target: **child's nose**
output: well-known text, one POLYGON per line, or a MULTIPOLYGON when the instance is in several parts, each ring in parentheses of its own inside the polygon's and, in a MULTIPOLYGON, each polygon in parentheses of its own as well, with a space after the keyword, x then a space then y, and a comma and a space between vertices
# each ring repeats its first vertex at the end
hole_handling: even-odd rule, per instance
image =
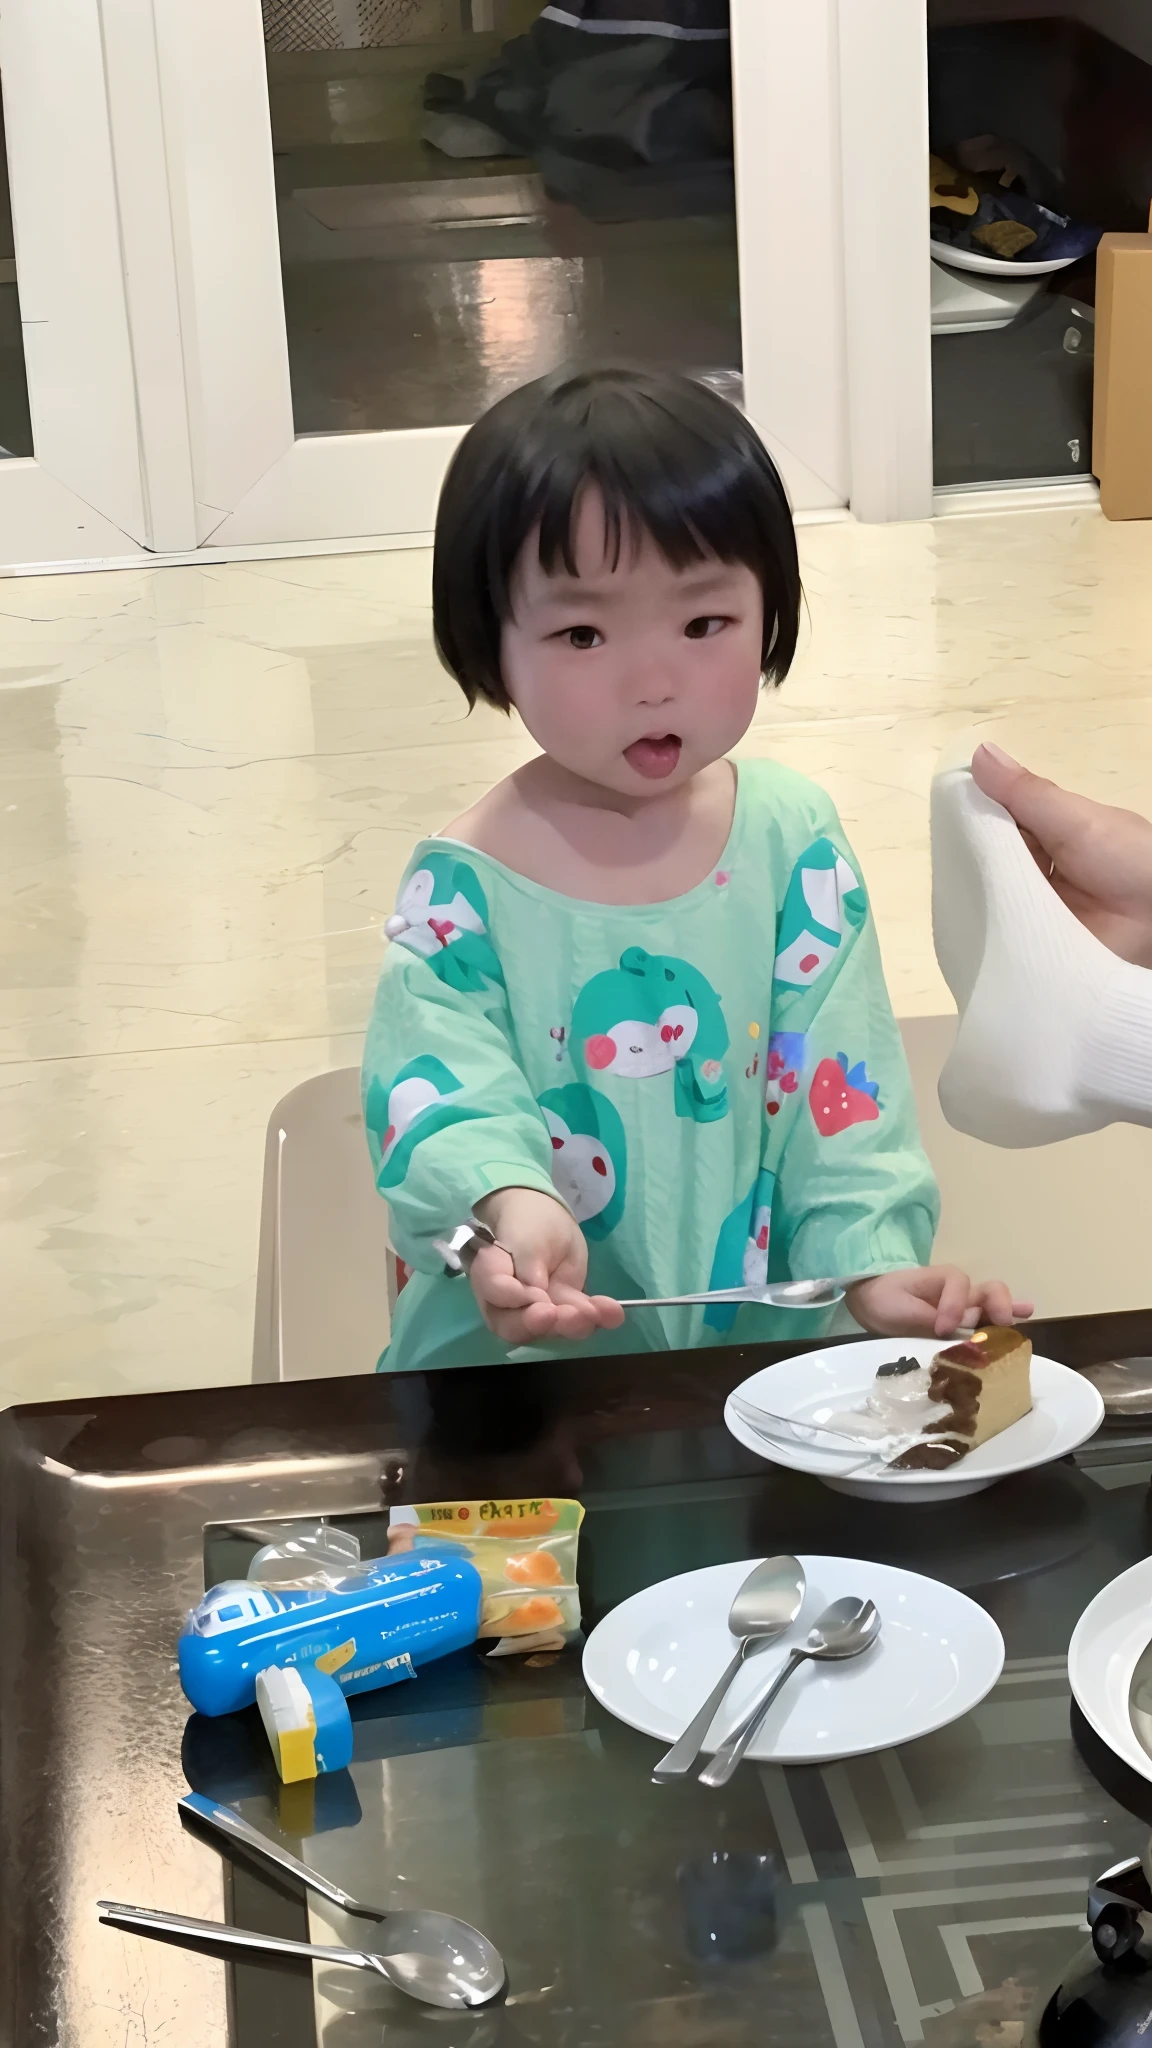
POLYGON ((672 702, 675 693, 671 685, 666 671, 659 671, 639 679, 638 690, 638 703, 645 708, 658 708, 672 702))

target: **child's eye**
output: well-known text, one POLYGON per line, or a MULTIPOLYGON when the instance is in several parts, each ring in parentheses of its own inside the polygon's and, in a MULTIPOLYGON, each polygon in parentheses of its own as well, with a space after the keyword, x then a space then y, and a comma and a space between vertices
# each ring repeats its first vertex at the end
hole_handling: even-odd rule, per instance
POLYGON ((579 625, 562 631, 556 637, 565 641, 573 648, 579 651, 589 651, 603 644, 602 636, 597 629, 589 625, 579 625))
POLYGON ((684 630, 688 639, 702 639, 714 636, 728 624, 728 620, 720 616, 703 616, 690 621, 684 630))

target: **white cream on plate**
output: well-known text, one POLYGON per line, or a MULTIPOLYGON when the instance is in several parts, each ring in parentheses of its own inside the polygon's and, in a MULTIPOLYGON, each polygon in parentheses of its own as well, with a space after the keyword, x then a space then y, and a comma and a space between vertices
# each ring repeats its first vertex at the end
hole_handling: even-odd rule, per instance
POLYGON ((902 1360, 887 1368, 881 1368, 862 1408, 835 1414, 827 1417, 827 1427, 853 1435, 868 1443, 895 1437, 916 1440, 932 1425, 951 1414, 950 1404, 932 1400, 929 1392, 933 1367, 902 1360))

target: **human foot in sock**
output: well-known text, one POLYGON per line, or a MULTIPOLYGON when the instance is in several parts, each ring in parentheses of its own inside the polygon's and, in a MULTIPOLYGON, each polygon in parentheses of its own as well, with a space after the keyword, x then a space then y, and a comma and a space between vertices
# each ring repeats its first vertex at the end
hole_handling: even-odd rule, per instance
MULTIPOLYGON (((938 774, 932 791, 933 919, 937 956, 960 1013, 957 1037, 939 1083, 940 1102, 952 1127, 997 1145, 1016 1147, 1043 1144, 1098 1129, 1118 1120, 1152 1125, 1152 974, 1105 944, 1103 932, 1143 957, 1147 913, 1141 909, 1140 883, 1127 882, 1118 905, 1115 862, 1092 852, 1094 805, 1081 812, 1072 833, 1053 832, 1051 790, 1012 764, 992 757, 980 764, 980 780, 994 780, 1016 807, 1014 816, 964 769, 938 774), (1047 848, 1042 872, 1036 849, 1047 848)), ((1139 820, 1124 818, 1124 831, 1140 843, 1139 820)), ((1069 815, 1067 799, 1055 809, 1066 824, 1069 815)))
POLYGON ((1011 814, 1046 878, 1079 920, 1111 951, 1133 964, 1152 969, 1152 822, 1136 813, 1097 803, 1031 773, 999 748, 986 743, 977 748, 972 760, 972 776, 978 787, 1011 814))

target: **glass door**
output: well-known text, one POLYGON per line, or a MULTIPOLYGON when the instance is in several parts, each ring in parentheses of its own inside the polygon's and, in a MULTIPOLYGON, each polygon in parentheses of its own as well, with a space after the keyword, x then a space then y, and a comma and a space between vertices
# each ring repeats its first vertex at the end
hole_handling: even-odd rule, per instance
POLYGON ((835 0, 565 0, 153 0, 199 544, 234 546, 427 534, 444 468, 462 430, 501 393, 563 362, 616 357, 677 366, 741 398, 775 449, 799 509, 843 505, 848 493, 835 0))
POLYGON ((151 543, 152 526, 142 478, 136 385, 123 271, 116 169, 111 139, 99 0, 5 0, 0 13, 0 75, 4 126, 0 139, 0 564, 11 567, 132 558, 151 543))

